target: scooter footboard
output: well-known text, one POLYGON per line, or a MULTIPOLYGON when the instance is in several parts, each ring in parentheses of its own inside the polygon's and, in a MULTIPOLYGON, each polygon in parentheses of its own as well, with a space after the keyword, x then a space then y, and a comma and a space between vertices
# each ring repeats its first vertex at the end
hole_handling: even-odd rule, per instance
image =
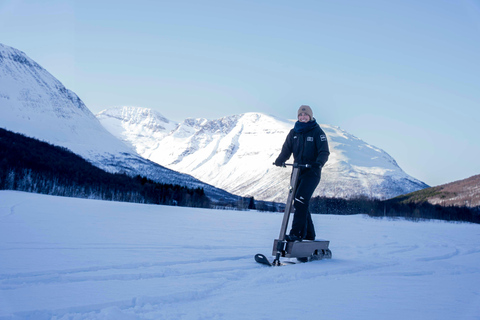
MULTIPOLYGON (((331 241, 323 240, 313 240, 315 241, 307 240, 302 241, 288 242, 287 241, 282 252, 281 256, 288 258, 302 258, 309 257, 313 255, 320 255, 328 250, 329 242, 331 241)), ((277 239, 274 240, 273 251, 272 255, 276 255, 279 241, 281 242, 281 240, 277 239)))

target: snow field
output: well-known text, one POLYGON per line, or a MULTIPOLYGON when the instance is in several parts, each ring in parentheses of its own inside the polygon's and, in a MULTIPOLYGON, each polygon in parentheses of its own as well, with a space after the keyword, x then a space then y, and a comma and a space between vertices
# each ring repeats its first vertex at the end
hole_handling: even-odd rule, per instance
POLYGON ((57 197, 9 191, 0 191, 0 319, 303 319, 480 319, 480 226, 471 224, 457 224, 434 221, 417 223, 401 220, 372 219, 362 215, 350 216, 315 215, 314 220, 318 237, 330 240, 333 259, 276 268, 265 267, 254 262, 253 255, 260 252, 270 256, 274 239, 278 236, 282 214, 276 213, 225 211, 122 203, 57 197))

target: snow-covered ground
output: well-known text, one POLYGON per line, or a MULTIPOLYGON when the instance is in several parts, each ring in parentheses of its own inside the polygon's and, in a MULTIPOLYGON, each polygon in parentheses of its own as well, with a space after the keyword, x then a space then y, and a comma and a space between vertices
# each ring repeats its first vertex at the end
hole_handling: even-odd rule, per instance
POLYGON ((57 197, 0 190, 0 319, 304 319, 480 319, 480 225, 456 224, 436 221, 416 223, 402 220, 372 219, 362 215, 350 216, 315 215, 314 220, 319 237, 330 240, 334 259, 274 268, 256 264, 253 259, 255 253, 271 254, 273 239, 278 236, 282 215, 278 213, 224 211, 121 203, 57 197))

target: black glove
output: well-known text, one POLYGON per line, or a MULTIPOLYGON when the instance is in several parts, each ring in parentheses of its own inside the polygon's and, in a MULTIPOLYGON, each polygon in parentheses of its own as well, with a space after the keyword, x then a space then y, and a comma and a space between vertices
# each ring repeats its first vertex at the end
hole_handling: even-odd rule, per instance
POLYGON ((281 161, 278 159, 276 161, 275 159, 274 165, 280 167, 285 167, 285 163, 281 161))

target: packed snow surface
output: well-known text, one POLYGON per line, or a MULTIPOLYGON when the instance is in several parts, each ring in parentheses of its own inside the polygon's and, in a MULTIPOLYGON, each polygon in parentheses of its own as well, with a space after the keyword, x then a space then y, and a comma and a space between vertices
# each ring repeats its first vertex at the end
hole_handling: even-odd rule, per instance
POLYGON ((304 319, 480 319, 480 226, 466 223, 457 224, 435 221, 417 223, 403 220, 372 219, 362 215, 350 216, 314 215, 318 235, 330 241, 333 259, 273 268, 254 263, 253 255, 257 253, 271 254, 273 239, 277 237, 283 214, 251 211, 228 211, 134 204, 58 197, 0 190, 0 319, 304 319))

